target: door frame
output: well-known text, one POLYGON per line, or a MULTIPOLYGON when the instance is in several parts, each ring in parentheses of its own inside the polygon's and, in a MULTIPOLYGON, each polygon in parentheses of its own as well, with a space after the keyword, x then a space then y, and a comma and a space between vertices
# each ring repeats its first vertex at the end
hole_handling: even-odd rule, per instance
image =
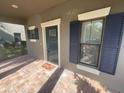
POLYGON ((45 61, 49 61, 47 59, 47 49, 46 36, 46 27, 55 26, 57 26, 58 36, 58 66, 60 67, 61 66, 60 57, 60 27, 61 19, 59 18, 54 20, 53 20, 42 23, 41 22, 42 33, 43 41, 43 45, 44 59, 45 61))

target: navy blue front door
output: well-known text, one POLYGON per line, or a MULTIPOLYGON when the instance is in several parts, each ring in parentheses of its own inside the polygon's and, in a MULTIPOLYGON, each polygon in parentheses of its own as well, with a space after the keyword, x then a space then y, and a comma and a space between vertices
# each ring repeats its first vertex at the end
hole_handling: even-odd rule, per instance
POLYGON ((46 30, 46 37, 47 51, 47 60, 56 64, 58 64, 58 35, 57 26, 50 26, 52 27, 47 27, 46 30))

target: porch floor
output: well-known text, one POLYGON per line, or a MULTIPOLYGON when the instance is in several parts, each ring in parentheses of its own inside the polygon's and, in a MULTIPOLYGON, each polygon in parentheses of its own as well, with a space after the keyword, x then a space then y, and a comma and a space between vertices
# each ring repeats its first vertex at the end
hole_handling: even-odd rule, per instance
POLYGON ((98 82, 82 75, 75 73, 66 69, 60 68, 59 69, 56 65, 37 59, 33 58, 27 55, 6 61, 0 62, 0 93, 118 93, 116 92, 111 92, 103 86, 98 82))

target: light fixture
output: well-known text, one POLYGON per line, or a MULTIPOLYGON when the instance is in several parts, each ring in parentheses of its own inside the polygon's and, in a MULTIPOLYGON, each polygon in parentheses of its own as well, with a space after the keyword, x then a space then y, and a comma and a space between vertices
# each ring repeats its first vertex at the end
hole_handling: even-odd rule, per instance
POLYGON ((18 7, 18 5, 13 4, 10 6, 17 9, 18 7))

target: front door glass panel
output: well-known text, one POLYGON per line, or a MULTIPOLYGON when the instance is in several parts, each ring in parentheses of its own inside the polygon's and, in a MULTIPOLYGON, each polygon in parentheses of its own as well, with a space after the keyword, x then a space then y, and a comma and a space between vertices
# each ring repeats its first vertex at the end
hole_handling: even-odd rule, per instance
POLYGON ((58 30, 57 26, 53 26, 51 27, 47 27, 46 30, 46 36, 47 50, 47 60, 56 64, 58 64, 58 31, 56 30, 58 30))

